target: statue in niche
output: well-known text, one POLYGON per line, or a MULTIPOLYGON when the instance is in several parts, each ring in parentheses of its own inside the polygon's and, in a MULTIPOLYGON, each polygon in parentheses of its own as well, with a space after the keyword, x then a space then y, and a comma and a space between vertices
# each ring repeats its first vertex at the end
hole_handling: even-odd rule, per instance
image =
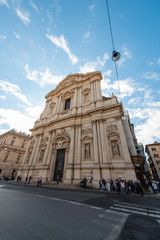
POLYGON ((45 150, 41 150, 39 160, 40 161, 44 160, 43 159, 45 150))
POLYGON ((26 163, 28 163, 32 152, 30 151, 28 151, 26 158, 26 163))
POLYGON ((85 144, 85 158, 90 158, 90 144, 85 144))
POLYGON ((112 145, 113 156, 120 156, 120 153, 118 144, 115 143, 113 144, 112 145))

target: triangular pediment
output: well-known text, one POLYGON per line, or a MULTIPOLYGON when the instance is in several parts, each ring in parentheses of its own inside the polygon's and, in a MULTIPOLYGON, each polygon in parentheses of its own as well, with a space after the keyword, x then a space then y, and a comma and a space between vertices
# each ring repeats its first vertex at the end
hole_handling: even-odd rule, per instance
POLYGON ((102 78, 102 76, 100 72, 96 71, 97 72, 92 72, 84 74, 71 74, 69 75, 61 81, 55 89, 48 93, 45 97, 48 98, 50 96, 51 96, 56 93, 65 88, 78 82, 84 81, 95 77, 95 76, 99 75, 100 81, 102 78))

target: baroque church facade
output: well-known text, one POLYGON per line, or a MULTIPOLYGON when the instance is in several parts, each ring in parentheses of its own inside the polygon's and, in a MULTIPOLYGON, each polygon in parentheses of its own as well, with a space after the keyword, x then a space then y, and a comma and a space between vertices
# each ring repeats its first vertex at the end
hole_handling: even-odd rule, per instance
POLYGON ((113 94, 110 98, 103 97, 101 91, 101 84, 102 76, 100 72, 96 71, 91 73, 83 74, 71 74, 61 81, 57 87, 46 95, 46 104, 44 110, 31 130, 32 134, 18 174, 24 179, 31 176, 33 181, 42 176, 43 182, 56 180, 57 175, 62 178, 64 183, 78 183, 84 176, 88 179, 93 178, 93 184, 97 185, 100 178, 111 179, 109 178, 136 179, 135 170, 132 162, 131 155, 127 142, 126 134, 124 130, 122 117, 123 109, 122 105, 113 94))

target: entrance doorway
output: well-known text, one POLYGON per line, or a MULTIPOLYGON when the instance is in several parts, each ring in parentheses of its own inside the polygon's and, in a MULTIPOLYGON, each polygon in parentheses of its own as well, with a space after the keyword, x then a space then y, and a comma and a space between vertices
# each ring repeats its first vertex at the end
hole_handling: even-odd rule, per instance
POLYGON ((55 167, 53 180, 56 180, 58 174, 59 178, 62 178, 63 176, 64 161, 65 157, 65 149, 60 149, 62 150, 57 150, 57 154, 55 167))

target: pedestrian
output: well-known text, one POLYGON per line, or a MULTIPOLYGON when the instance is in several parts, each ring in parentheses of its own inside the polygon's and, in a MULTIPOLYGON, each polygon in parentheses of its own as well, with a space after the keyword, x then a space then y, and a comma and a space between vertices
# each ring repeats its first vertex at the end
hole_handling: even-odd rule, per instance
POLYGON ((27 184, 28 178, 27 176, 25 179, 25 184, 27 184))
POLYGON ((152 184, 154 191, 157 196, 158 199, 159 190, 159 187, 157 183, 154 181, 152 184))
POLYGON ((30 182, 32 177, 30 175, 28 182, 29 184, 30 182))
POLYGON ((123 180, 122 179, 120 183, 121 187, 121 191, 124 197, 125 196, 126 196, 125 181, 123 180))
POLYGON ((83 182, 83 188, 86 189, 87 187, 87 181, 86 177, 84 177, 83 182))
POLYGON ((106 191, 106 181, 103 177, 102 181, 103 187, 103 191, 106 191))
POLYGON ((60 179, 59 175, 57 175, 56 180, 57 184, 59 184, 60 179))
POLYGON ((42 185, 42 175, 39 179, 39 185, 42 185))
POLYGON ((116 180, 116 188, 118 193, 120 193, 121 185, 120 187, 120 182, 117 178, 116 180))
POLYGON ((110 191, 111 191, 110 182, 109 178, 108 180, 107 178, 107 190, 110 191))
POLYGON ((39 179, 38 177, 36 186, 39 186, 40 182, 40 177, 39 179))
POLYGON ((100 191, 103 191, 102 186, 102 180, 100 178, 99 183, 99 187, 100 191))

